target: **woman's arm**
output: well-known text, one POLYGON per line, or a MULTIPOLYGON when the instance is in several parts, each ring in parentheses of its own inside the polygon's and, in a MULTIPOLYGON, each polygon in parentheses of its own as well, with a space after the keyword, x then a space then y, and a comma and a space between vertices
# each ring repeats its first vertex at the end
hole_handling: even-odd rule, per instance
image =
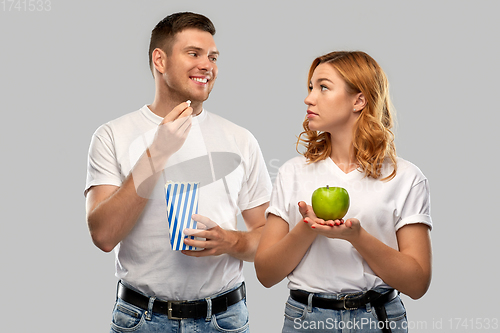
POLYGON ((398 242, 399 251, 388 246, 367 232, 361 225, 358 219, 349 219, 340 225, 326 225, 314 223, 303 224, 310 225, 312 229, 328 237, 345 239, 351 243, 368 264, 375 274, 381 278, 387 284, 414 299, 422 297, 429 288, 432 270, 432 254, 430 234, 428 226, 420 223, 407 225, 399 229, 396 234, 398 242))
MULTIPOLYGON (((281 218, 269 213, 255 257, 255 266, 258 279, 264 286, 268 288, 278 283, 286 277, 300 262, 317 235, 306 223, 298 223, 293 229, 289 231, 289 224, 281 218)), ((299 202, 299 210, 303 216, 309 216, 308 208, 304 202, 299 202)))

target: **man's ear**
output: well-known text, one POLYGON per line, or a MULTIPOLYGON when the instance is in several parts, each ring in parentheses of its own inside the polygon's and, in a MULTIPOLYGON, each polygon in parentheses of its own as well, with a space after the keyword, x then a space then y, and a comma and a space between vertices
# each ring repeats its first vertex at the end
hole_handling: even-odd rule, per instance
POLYGON ((160 75, 164 73, 166 69, 166 65, 167 59, 166 55, 164 51, 158 48, 157 48, 153 50, 152 55, 152 63, 154 68, 160 75))
POLYGON ((354 108, 353 108, 356 112, 360 111, 364 109, 367 103, 366 99, 363 93, 362 94, 361 92, 356 95, 356 99, 354 104, 354 108))

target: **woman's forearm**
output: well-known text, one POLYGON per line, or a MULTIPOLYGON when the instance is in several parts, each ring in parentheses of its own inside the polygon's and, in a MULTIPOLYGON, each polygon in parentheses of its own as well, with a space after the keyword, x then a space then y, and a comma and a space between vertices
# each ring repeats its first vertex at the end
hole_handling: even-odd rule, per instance
POLYGON ((291 273, 300 262, 314 240, 316 236, 304 223, 299 223, 289 232, 289 225, 279 217, 270 214, 263 233, 255 258, 255 266, 258 279, 265 287, 270 287, 278 283, 291 273))
POLYGON ((399 251, 388 246, 361 228, 359 235, 355 240, 351 240, 352 244, 367 263, 376 275, 380 277, 385 283, 414 299, 418 299, 424 295, 429 286, 431 278, 431 250, 430 239, 427 226, 422 225, 413 225, 404 227, 398 231, 398 242, 400 246, 399 251))

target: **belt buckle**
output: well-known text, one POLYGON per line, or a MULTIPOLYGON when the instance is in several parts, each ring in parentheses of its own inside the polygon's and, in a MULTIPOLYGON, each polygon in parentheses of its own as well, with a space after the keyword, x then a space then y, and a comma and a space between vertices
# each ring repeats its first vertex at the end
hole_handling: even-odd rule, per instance
POLYGON ((186 319, 188 318, 177 317, 173 316, 172 313, 172 304, 179 304, 184 303, 181 301, 167 301, 167 313, 168 319, 179 320, 186 319))
POLYGON ((343 306, 345 310, 355 310, 358 308, 356 307, 352 308, 348 307, 347 308, 346 301, 347 300, 350 298, 354 299, 355 298, 360 296, 358 295, 346 295, 341 298, 343 301, 343 306))

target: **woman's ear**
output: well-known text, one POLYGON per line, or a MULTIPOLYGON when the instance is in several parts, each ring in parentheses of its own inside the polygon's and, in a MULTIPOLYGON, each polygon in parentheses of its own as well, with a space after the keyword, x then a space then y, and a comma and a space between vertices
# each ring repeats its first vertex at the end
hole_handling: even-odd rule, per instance
POLYGON ((155 69, 160 75, 164 73, 166 69, 166 63, 167 59, 166 55, 164 51, 158 48, 157 48, 153 50, 152 55, 152 63, 155 69))
POLYGON ((364 109, 367 103, 366 99, 363 93, 362 94, 361 92, 356 95, 355 103, 354 104, 354 108, 353 108, 355 112, 358 112, 364 109))

